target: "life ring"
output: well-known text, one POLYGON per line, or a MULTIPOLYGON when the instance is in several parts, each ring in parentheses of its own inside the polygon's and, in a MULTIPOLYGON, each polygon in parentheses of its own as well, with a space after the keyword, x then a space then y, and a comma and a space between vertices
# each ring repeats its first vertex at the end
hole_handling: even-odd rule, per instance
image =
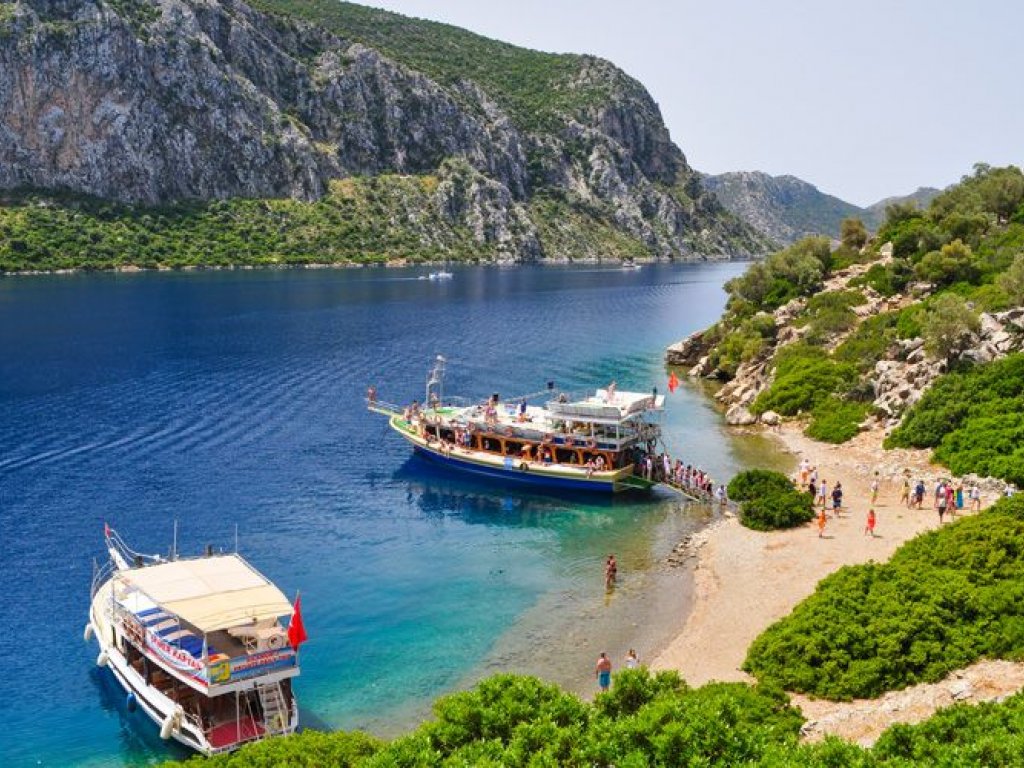
POLYGON ((529 470, 529 466, 526 462, 522 462, 521 464, 520 462, 519 469, 524 472, 525 472, 529 470))

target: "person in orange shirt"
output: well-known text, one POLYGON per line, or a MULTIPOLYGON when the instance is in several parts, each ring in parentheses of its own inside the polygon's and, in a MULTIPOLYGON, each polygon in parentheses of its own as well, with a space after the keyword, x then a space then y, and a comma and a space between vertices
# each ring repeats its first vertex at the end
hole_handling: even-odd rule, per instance
POLYGON ((876 515, 875 510, 872 508, 868 510, 866 524, 864 534, 866 535, 870 534, 873 538, 875 535, 876 515))
POLYGON ((819 531, 819 538, 822 538, 825 528, 827 520, 826 516, 826 512, 824 508, 820 508, 817 520, 819 531))

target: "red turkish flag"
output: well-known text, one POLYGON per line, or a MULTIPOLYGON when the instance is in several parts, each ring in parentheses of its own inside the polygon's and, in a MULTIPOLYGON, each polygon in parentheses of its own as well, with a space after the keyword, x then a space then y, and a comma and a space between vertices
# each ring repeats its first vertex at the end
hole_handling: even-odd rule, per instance
POLYGON ((294 605, 292 614, 287 632, 289 641, 294 650, 298 650, 299 645, 307 640, 307 635, 305 631, 301 614, 301 596, 297 595, 294 605))
POLYGON ((674 393, 678 387, 680 382, 674 371, 672 371, 668 380, 668 388, 670 393, 674 393))

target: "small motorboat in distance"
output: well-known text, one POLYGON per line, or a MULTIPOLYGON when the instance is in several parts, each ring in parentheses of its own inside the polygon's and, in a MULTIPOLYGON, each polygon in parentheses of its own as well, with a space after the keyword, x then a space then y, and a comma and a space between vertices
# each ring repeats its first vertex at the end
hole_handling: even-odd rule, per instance
POLYGON ((428 275, 428 279, 434 281, 447 280, 453 278, 453 273, 445 271, 440 271, 438 272, 433 272, 428 275))
POLYGON ((160 734, 207 756, 229 751, 249 742, 294 732, 298 724, 298 707, 291 681, 300 674, 297 647, 305 638, 297 601, 294 608, 278 588, 236 553, 187 558, 148 556, 130 550, 117 533, 105 525, 105 538, 110 560, 95 571, 86 640, 94 636, 100 647, 97 664, 110 670, 126 693, 129 712, 141 708, 160 728, 160 734), (281 624, 281 617, 292 615, 288 629, 281 624))

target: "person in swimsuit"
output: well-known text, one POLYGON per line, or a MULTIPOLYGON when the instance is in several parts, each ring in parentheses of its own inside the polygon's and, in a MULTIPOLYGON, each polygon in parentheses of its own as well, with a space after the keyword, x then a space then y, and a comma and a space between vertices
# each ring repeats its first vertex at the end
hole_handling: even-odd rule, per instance
POLYGON ((612 664, 610 660, 605 652, 601 652, 596 664, 595 672, 599 687, 602 692, 607 692, 610 687, 612 664))
POLYGON ((636 669, 639 665, 638 655, 634 649, 630 648, 625 658, 624 664, 627 669, 636 669))
POLYGON ((614 554, 609 554, 606 561, 605 574, 605 580, 606 588, 610 589, 614 587, 617 577, 617 563, 614 554))

